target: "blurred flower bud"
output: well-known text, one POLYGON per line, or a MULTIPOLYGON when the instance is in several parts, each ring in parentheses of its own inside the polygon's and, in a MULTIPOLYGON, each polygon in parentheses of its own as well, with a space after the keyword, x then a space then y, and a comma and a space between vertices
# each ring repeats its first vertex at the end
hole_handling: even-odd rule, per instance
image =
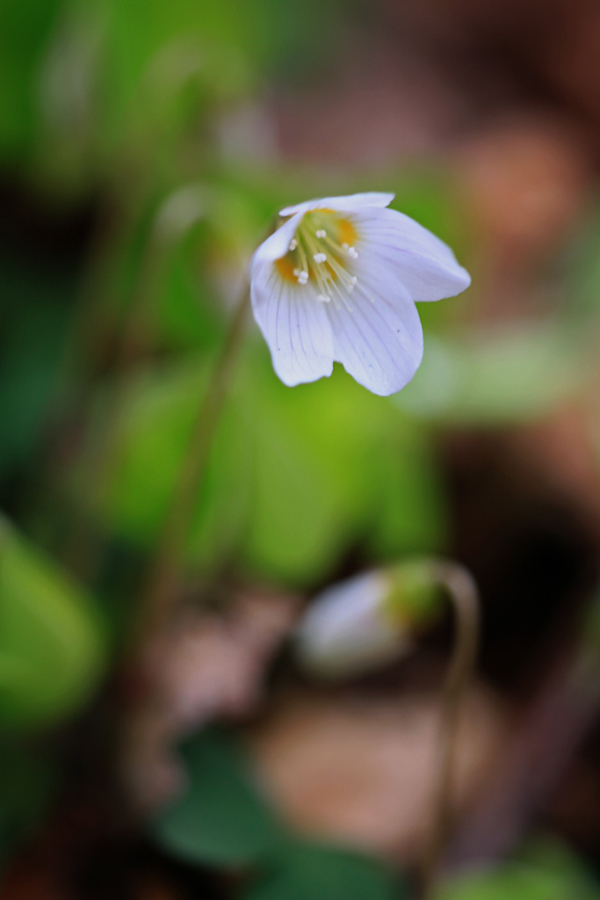
POLYGON ((367 572, 332 587, 317 596, 298 625, 295 636, 295 654, 302 669, 323 677, 340 678, 358 675, 403 655, 410 649, 414 632, 430 621, 442 607, 435 563, 419 560, 367 572))

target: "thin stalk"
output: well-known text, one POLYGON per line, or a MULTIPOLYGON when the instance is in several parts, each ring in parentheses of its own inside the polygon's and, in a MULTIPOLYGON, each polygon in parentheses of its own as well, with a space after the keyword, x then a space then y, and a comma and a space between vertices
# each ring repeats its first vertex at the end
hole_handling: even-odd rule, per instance
MULTIPOLYGON (((107 388, 104 413, 105 427, 90 454, 88 465, 89 496, 88 503, 91 508, 97 507, 106 487, 116 448, 121 410, 128 384, 127 375, 134 361, 148 358, 155 342, 158 296, 163 283, 168 257, 168 247, 151 237, 146 248, 136 289, 128 307, 120 332, 117 336, 111 380, 107 388)), ((105 543, 102 530, 88 513, 81 515, 75 514, 61 554, 65 565, 85 581, 92 581, 105 543)), ((93 382, 89 381, 83 390, 90 393, 93 382)))
POLYGON ((226 398, 235 362, 240 348, 250 291, 246 289, 233 314, 225 340, 214 366, 203 402, 199 406, 184 460, 181 467, 169 510, 140 600, 140 620, 135 642, 140 645, 164 625, 177 601, 177 583, 184 556, 189 529, 197 499, 204 478, 211 447, 221 411, 226 398))
POLYGON ((474 580, 468 571, 460 565, 452 562, 441 561, 435 564, 436 581, 445 589, 452 604, 456 623, 456 633, 452 655, 443 689, 439 765, 433 796, 433 824, 424 853, 421 876, 421 897, 425 900, 431 900, 442 852, 448 837, 452 821, 452 803, 459 722, 462 702, 473 677, 478 646, 479 628, 479 602, 478 591, 474 580))

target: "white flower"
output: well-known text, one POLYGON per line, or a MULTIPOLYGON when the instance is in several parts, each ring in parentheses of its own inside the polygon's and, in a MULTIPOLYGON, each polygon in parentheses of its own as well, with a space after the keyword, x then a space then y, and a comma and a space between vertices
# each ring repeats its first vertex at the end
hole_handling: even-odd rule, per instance
POLYGON ((402 619, 387 609, 386 601, 390 593, 390 577, 383 570, 371 571, 343 582, 321 593, 313 602, 300 622, 295 635, 295 651, 299 662, 305 670, 331 679, 360 674, 404 654, 411 646, 410 630, 402 619))
POLYGON ((309 201, 280 211, 285 221, 255 252, 251 267, 251 298, 255 318, 269 346, 276 373, 289 387, 330 375, 336 360, 359 382, 375 394, 388 395, 397 392, 410 381, 422 360, 423 336, 415 302, 432 301, 456 295, 469 286, 471 277, 456 261, 451 250, 433 234, 406 215, 386 208, 394 194, 369 193, 309 201))

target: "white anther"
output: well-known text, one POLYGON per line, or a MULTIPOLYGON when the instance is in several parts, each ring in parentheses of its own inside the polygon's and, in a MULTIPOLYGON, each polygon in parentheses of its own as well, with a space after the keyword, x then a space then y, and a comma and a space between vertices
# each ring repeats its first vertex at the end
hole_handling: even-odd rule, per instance
POLYGON ((353 247, 348 247, 347 251, 350 257, 356 259, 358 258, 358 254, 355 248, 353 247))
POLYGON ((347 252, 348 252, 349 248, 349 244, 345 242, 343 243, 342 244, 342 249, 347 252))
POLYGON ((289 247, 289 251, 292 251, 296 249, 297 245, 297 239, 294 237, 291 241, 289 247))
POLYGON ((328 256, 324 253, 318 253, 313 255, 314 261, 320 264, 326 262, 328 256))
POLYGON ((358 280, 356 276, 351 276, 350 281, 351 279, 352 286, 356 285, 358 280))
POLYGON ((301 270, 298 268, 294 268, 293 270, 293 274, 296 278, 297 277, 301 274, 301 270))
POLYGON ((329 303, 332 299, 328 296, 323 294, 319 294, 318 293, 317 298, 320 302, 329 303))
POLYGON ((316 237, 321 239, 326 237, 328 235, 327 234, 326 230, 322 229, 316 231, 316 237))

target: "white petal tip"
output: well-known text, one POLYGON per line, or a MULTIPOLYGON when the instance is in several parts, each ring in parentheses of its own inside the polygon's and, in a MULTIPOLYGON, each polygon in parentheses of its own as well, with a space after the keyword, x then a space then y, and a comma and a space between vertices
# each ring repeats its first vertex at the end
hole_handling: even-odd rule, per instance
POLYGON ((344 196, 321 198, 308 201, 292 206, 286 207, 279 211, 279 216, 288 216, 309 211, 314 209, 327 208, 342 211, 349 211, 371 207, 382 208, 388 206, 395 197, 394 193, 369 192, 344 196))
POLYGON ((287 387, 293 388, 300 385, 314 382, 322 378, 331 376, 333 369, 333 363, 329 368, 321 369, 312 373, 294 374, 283 372, 277 364, 276 359, 272 356, 273 367, 276 374, 280 381, 287 387))

